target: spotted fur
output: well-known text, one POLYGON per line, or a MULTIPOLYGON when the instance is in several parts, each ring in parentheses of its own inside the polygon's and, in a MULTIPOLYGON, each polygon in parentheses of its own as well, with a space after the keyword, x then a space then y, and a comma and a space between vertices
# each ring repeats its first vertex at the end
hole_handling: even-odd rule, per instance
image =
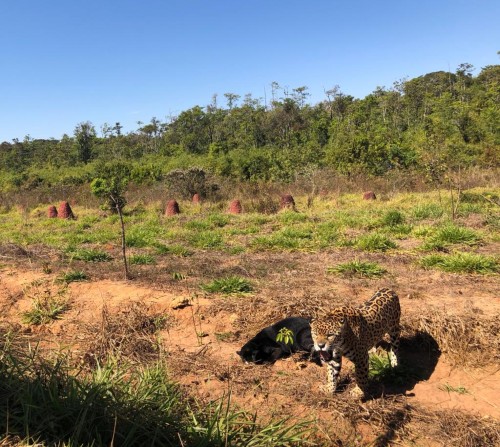
POLYGON ((368 370, 369 362, 368 351, 383 339, 384 334, 388 334, 390 338, 390 346, 389 357, 392 366, 396 366, 398 362, 397 358, 399 345, 400 327, 400 317, 401 313, 399 299, 395 292, 386 288, 378 290, 366 303, 359 307, 343 306, 334 309, 323 316, 311 322, 311 330, 314 343, 314 349, 319 352, 322 363, 327 363, 328 369, 326 390, 331 393, 335 393, 341 368, 342 356, 346 357, 355 364, 355 378, 357 385, 365 394, 368 386, 368 370))

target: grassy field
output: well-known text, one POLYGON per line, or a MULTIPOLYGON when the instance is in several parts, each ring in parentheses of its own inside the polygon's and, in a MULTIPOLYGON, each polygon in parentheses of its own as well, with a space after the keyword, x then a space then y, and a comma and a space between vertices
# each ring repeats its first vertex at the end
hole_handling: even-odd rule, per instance
POLYGON ((373 201, 362 200, 362 194, 329 194, 295 197, 296 209, 262 214, 243 201, 244 214, 228 215, 226 203, 180 201, 181 215, 164 217, 162 202, 131 202, 125 209, 126 244, 132 280, 123 282, 119 217, 79 203, 72 204, 76 220, 48 219, 46 203, 33 208, 3 207, 0 213, 0 278, 2 287, 0 333, 0 445, 176 445, 180 446, 389 445, 493 445, 500 440, 498 403, 489 408, 485 402, 498 398, 498 387, 486 391, 458 373, 465 367, 490 377, 499 365, 500 188, 474 188, 463 193, 457 207, 446 191, 383 194, 373 201), (393 371, 382 352, 372 357, 370 365, 375 397, 366 403, 355 402, 347 390, 353 385, 349 365, 343 371, 345 386, 333 397, 321 394, 317 387, 325 380, 325 370, 294 356, 271 367, 243 365, 233 352, 261 328, 289 315, 313 316, 320 308, 361 303, 380 287, 393 287, 400 295, 403 311, 404 364, 393 371), (441 407, 431 399, 438 393, 448 403, 441 407), (442 368, 449 368, 448 382, 437 377, 442 368))

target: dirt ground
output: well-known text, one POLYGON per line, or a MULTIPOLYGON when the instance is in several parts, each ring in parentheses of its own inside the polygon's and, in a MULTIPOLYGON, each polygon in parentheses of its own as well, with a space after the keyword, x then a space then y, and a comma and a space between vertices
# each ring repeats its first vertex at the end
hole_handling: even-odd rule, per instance
POLYGON ((166 257, 158 265, 135 267, 133 281, 121 280, 119 265, 80 264, 90 275, 91 281, 70 284, 67 293, 71 307, 60 320, 46 325, 28 326, 21 322, 21 313, 29 309, 33 300, 25 287, 35 284, 51 284, 64 267, 49 253, 34 260, 16 256, 4 258, 0 273, 0 301, 1 321, 20 326, 24 332, 55 346, 70 346, 75 355, 84 354, 85 326, 100 321, 103 305, 113 314, 118 314, 135 302, 143 303, 149 311, 168 315, 169 325, 161 334, 173 378, 190 394, 205 402, 230 394, 232 403, 257 414, 261 421, 272 417, 315 420, 313 440, 323 445, 475 446, 497 441, 500 428, 500 283, 498 276, 458 275, 423 270, 406 254, 368 254, 339 250, 319 253, 249 253, 234 255, 206 252, 184 258, 166 257), (388 286, 400 295, 404 328, 401 355, 407 365, 420 368, 423 374, 407 383, 376 385, 373 399, 362 402, 351 396, 352 366, 346 360, 342 372, 345 385, 333 396, 325 395, 318 387, 326 381, 326 369, 298 355, 264 366, 244 364, 235 352, 262 328, 288 316, 310 316, 318 309, 344 304, 359 304, 369 298, 377 288, 388 286), (353 258, 378 262, 390 272, 381 279, 343 278, 326 273, 324 267, 353 258), (214 278, 228 275, 246 276, 254 283, 255 292, 242 296, 205 295, 198 286, 214 278), (181 272, 184 279, 174 281, 172 272, 181 272), (189 302, 187 306, 173 309, 183 298, 189 302), (51 265, 51 273, 42 271, 47 262, 51 265))

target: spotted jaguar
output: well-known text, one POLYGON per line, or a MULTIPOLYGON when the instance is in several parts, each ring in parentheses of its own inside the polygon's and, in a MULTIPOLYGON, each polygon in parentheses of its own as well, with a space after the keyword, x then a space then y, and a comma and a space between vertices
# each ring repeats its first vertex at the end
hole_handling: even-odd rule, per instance
POLYGON ((312 320, 311 327, 314 349, 318 353, 322 363, 327 363, 327 382, 326 391, 333 394, 336 389, 341 368, 342 356, 346 357, 355 364, 355 378, 357 386, 355 393, 365 395, 368 387, 369 350, 382 340, 384 334, 388 334, 390 338, 390 345, 389 358, 392 366, 396 366, 398 362, 398 354, 400 330, 400 317, 401 313, 399 299, 395 292, 386 287, 377 291, 369 300, 359 307, 346 306, 335 308, 318 318, 312 320))

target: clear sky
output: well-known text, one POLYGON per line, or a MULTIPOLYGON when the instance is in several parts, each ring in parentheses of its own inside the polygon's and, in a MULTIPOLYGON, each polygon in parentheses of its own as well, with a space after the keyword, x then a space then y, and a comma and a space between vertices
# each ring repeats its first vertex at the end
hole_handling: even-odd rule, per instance
POLYGON ((270 99, 270 82, 275 81, 290 89, 308 85, 312 104, 324 99, 324 91, 338 84, 344 93, 362 98, 379 86, 390 87, 393 82, 404 77, 414 77, 438 70, 455 70, 460 63, 467 62, 475 66, 478 74, 481 67, 500 63, 500 1, 496 0, 301 0, 2 0, 0 4, 0 142, 29 135, 33 138, 59 138, 65 133, 71 135, 77 123, 90 120, 98 131, 102 124, 120 122, 126 132, 137 129, 137 121, 147 122, 154 116, 162 121, 196 105, 204 106, 210 103, 213 94, 218 93, 220 103, 225 103, 223 94, 228 92, 270 99))

